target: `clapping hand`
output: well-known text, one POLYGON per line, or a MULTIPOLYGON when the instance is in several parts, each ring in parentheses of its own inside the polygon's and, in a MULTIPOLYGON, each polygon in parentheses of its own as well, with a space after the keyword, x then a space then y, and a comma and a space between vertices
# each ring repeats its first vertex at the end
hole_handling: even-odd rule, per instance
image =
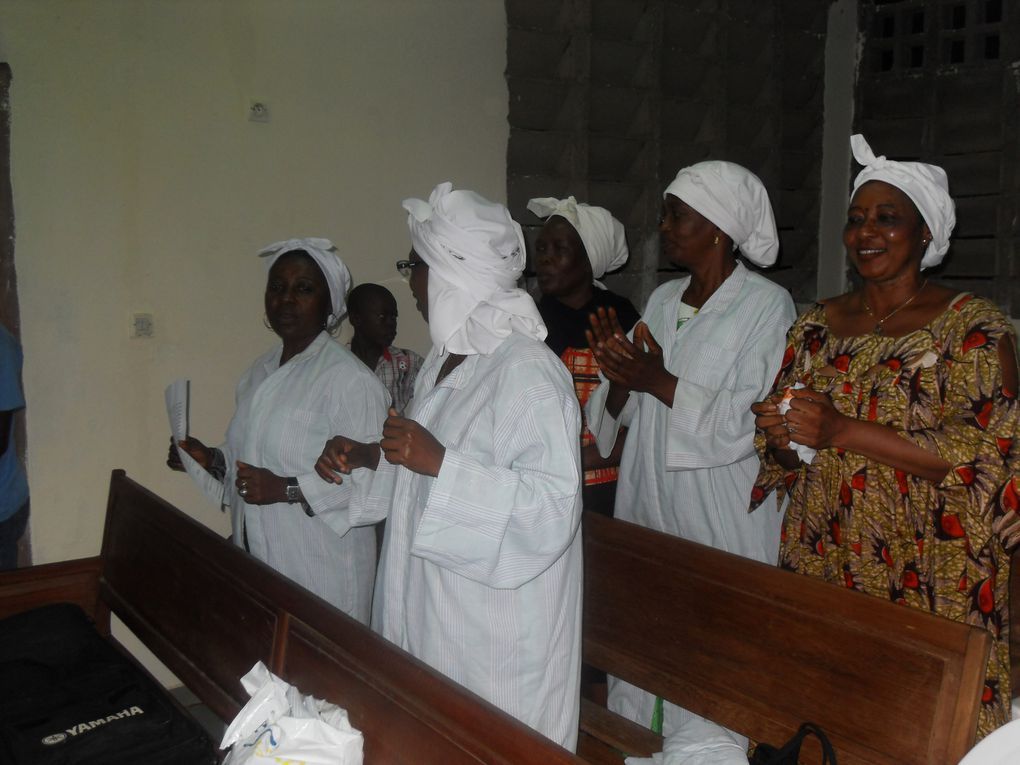
POLYGON ((790 389, 790 409, 785 413, 784 417, 790 440, 817 449, 830 448, 838 438, 847 418, 838 412, 827 395, 808 388, 790 389))
POLYGON ((375 470, 378 465, 380 447, 378 443, 364 443, 339 435, 327 441, 322 452, 315 465, 315 470, 322 479, 330 483, 341 484, 343 480, 340 474, 350 474, 353 470, 364 467, 375 470))
POLYGON ((755 426, 764 434, 767 446, 773 449, 790 449, 790 435, 784 415, 778 413, 778 406, 784 396, 782 393, 776 393, 765 400, 752 405, 751 410, 755 415, 755 426))
POLYGON ((383 438, 380 444, 388 462, 397 465, 401 465, 417 473, 437 477, 445 456, 445 447, 423 426, 414 420, 399 416, 395 409, 390 408, 388 417, 384 424, 383 438))
POLYGON ((604 376, 612 383, 628 391, 650 393, 668 406, 672 406, 677 382, 677 378, 665 369, 662 350, 645 322, 639 322, 634 329, 633 340, 628 339, 619 323, 615 308, 601 308, 589 316, 591 329, 586 331, 586 337, 604 376))

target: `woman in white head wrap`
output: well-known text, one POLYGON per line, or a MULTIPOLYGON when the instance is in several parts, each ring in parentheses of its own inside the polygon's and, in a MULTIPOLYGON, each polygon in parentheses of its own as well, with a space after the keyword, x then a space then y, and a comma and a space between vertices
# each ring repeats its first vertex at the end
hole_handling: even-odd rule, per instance
MULTIPOLYGON (((546 221, 535 241, 532 262, 542 296, 538 308, 548 330, 545 342, 564 363, 571 374, 580 405, 584 406, 598 382, 598 366, 585 334, 589 327, 588 316, 599 308, 613 308, 624 331, 630 331, 640 316, 628 299, 605 288, 599 280, 606 272, 618 269, 627 261, 628 253, 624 227, 607 209, 579 203, 571 196, 566 199, 540 198, 530 200, 527 208, 546 221)), ((617 471, 625 437, 622 431, 609 457, 601 457, 586 424, 582 423, 581 450, 584 473, 583 502, 585 509, 612 516, 615 496, 617 471)))
POLYGON ((267 260, 268 276, 264 300, 267 325, 282 341, 253 363, 238 383, 235 413, 228 428, 225 443, 213 450, 192 436, 171 446, 168 463, 173 469, 206 470, 223 483, 205 481, 215 501, 231 508, 234 542, 277 570, 364 623, 369 617, 375 566, 374 530, 350 511, 349 500, 361 477, 355 474, 342 485, 324 484, 313 471, 323 443, 337 432, 364 439, 380 433, 390 396, 368 368, 329 335, 345 314, 345 297, 350 284, 350 274, 328 239, 307 238, 281 241, 258 253, 267 260))
POLYGON ((350 439, 332 439, 316 467, 327 481, 361 464, 377 469, 371 495, 388 515, 373 612, 373 629, 427 663, 570 750, 576 743, 579 706, 581 570, 579 433, 580 411, 567 370, 542 341, 546 332, 532 298, 515 286, 524 266, 524 237, 504 206, 444 183, 427 200, 405 200, 413 248, 409 260, 398 263, 427 322, 434 345, 419 375, 407 417, 390 416, 380 444, 353 443, 350 439))
POLYGON ((978 730, 981 736, 1008 719, 1010 696, 1008 644, 1008 551, 1018 538, 1015 436, 1020 428, 1016 401, 1017 381, 1014 332, 1010 321, 989 301, 933 283, 922 271, 944 257, 955 219, 945 172, 933 165, 876 158, 861 135, 852 137, 853 154, 863 168, 855 180, 843 236, 847 253, 861 280, 858 289, 815 304, 790 330, 783 366, 772 397, 756 405, 762 471, 757 488, 759 497, 776 486, 790 494, 780 561, 786 568, 989 629, 995 642, 988 666, 978 730), (792 387, 788 407, 776 402, 792 387))
MULTIPOLYGON (((592 319, 591 343, 604 380, 587 404, 588 422, 602 454, 608 454, 621 427, 629 428, 620 466, 615 517, 761 561, 774 562, 778 547, 780 520, 778 513, 747 513, 748 498, 758 469, 751 404, 769 392, 781 360, 785 334, 796 313, 787 291, 741 264, 736 251, 761 267, 775 262, 779 244, 771 206, 761 181, 746 169, 730 162, 708 161, 681 170, 664 194, 660 234, 665 257, 688 274, 655 289, 635 329, 627 337, 612 310, 600 310, 592 319)), ((655 698, 633 686, 610 677, 610 708, 645 726, 654 722, 663 733, 680 735, 692 725, 716 728, 722 751, 746 757, 746 740, 668 703, 659 707, 655 698)))

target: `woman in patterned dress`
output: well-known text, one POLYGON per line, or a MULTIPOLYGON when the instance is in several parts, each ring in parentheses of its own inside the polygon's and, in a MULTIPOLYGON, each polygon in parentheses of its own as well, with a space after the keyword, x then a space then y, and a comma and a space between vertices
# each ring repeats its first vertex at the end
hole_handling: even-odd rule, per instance
POLYGON ((1009 550, 1018 536, 1017 433, 1018 427, 1016 341, 1010 320, 990 301, 932 283, 922 271, 943 258, 956 217, 945 174, 938 166, 877 159, 861 136, 852 137, 854 156, 865 167, 856 179, 843 237, 847 252, 862 281, 859 289, 816 304, 793 325, 772 398, 754 405, 762 469, 752 497, 756 502, 776 488, 789 494, 780 552, 781 567, 987 629, 993 638, 978 724, 979 738, 1009 719, 1010 693, 1008 637, 1009 550))

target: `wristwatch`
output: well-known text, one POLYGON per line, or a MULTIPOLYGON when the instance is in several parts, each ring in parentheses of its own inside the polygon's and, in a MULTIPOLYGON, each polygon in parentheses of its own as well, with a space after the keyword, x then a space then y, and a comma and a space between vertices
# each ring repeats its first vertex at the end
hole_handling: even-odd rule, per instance
POLYGON ((309 517, 313 517, 315 513, 302 495, 297 477, 288 477, 286 480, 286 486, 285 491, 287 503, 300 503, 304 511, 309 517))

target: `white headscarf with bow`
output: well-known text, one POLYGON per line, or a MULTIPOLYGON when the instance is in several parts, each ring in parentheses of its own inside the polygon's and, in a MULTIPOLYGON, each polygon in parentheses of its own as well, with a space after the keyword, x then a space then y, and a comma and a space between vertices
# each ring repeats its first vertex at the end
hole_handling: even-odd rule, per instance
POLYGON ((701 162, 681 170, 662 195, 671 194, 682 200, 724 232, 747 259, 760 266, 771 266, 777 258, 779 243, 773 211, 765 188, 759 178, 744 167, 730 162, 714 160, 701 162))
POLYGON ((594 284, 602 289, 607 289, 599 280, 606 273, 622 267, 629 257, 624 226, 607 209, 578 202, 572 195, 562 200, 554 198, 535 198, 528 201, 527 209, 543 219, 555 216, 563 217, 577 231, 591 265, 594 284))
POLYGON ((856 134, 851 137, 851 147, 855 160, 864 167, 855 178, 851 198, 862 185, 870 181, 882 181, 899 189, 911 199, 931 233, 932 238, 923 255, 920 267, 924 269, 938 265, 943 259, 949 247, 949 240, 955 224, 955 204, 949 194, 947 173, 940 167, 920 162, 904 162, 889 160, 884 156, 876 156, 862 135, 856 134))
POLYGON ((415 198, 403 200, 402 206, 408 211, 408 224, 414 250, 429 266, 428 295, 429 329, 433 342, 439 350, 462 354, 484 354, 492 352, 513 330, 543 341, 547 331, 532 297, 516 286, 525 264, 525 246, 522 231, 505 206, 489 201, 472 191, 454 190, 451 183, 443 182, 433 190, 427 202, 415 198))
POLYGON ((350 272, 337 253, 335 245, 329 239, 319 238, 293 238, 271 244, 259 251, 259 257, 267 258, 267 269, 271 269, 275 262, 283 255, 291 251, 300 250, 305 252, 316 262, 324 276, 330 293, 332 313, 326 326, 334 326, 340 322, 346 314, 346 297, 351 285, 351 277, 350 272))

